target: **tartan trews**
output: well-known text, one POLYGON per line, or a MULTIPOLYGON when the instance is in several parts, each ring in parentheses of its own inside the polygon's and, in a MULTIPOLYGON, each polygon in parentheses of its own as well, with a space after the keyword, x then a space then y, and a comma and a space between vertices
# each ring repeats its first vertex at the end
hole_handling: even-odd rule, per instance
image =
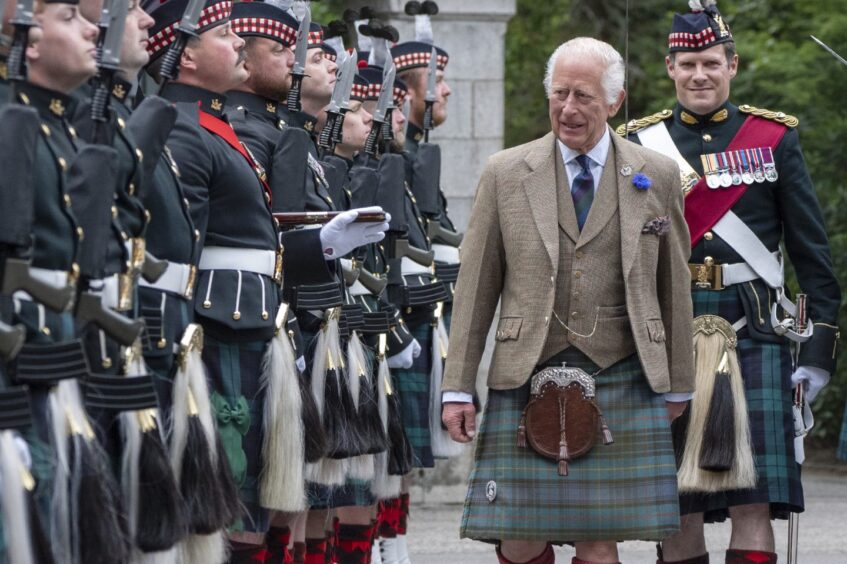
POLYGON ((413 462, 415 467, 424 468, 434 467, 434 459, 431 446, 431 439, 429 418, 431 357, 429 353, 433 336, 433 329, 429 320, 407 325, 410 331, 421 347, 421 353, 410 369, 397 369, 393 371, 396 391, 400 399, 403 424, 413 450, 413 462))
MULTIPOLYGON (((674 455, 664 398, 650 390, 636 356, 631 356, 597 375, 597 401, 614 436, 614 444, 604 445, 601 439, 590 453, 569 463, 569 476, 558 476, 556 462, 537 455, 532 449, 516 447, 517 427, 529 394, 529 383, 517 389, 503 391, 491 390, 480 430, 461 526, 461 537, 492 541, 497 539, 540 540, 556 542, 608 540, 660 540, 678 531, 679 516, 674 455)), ((575 349, 569 349, 555 358, 593 373, 598 368, 575 349)))

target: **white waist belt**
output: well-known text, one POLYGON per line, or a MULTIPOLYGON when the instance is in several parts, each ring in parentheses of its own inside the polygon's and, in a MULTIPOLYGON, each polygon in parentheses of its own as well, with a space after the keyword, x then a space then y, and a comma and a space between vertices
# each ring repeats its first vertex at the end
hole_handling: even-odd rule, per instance
POLYGON ((114 309, 118 309, 120 281, 118 273, 103 279, 93 280, 89 281, 89 287, 91 292, 100 296, 102 305, 109 308, 114 309))
MULTIPOLYGON (((46 284, 60 288, 64 287, 68 285, 68 271, 60 270, 53 270, 35 267, 30 267, 29 272, 32 277, 46 284)), ((13 293, 13 298, 18 300, 35 301, 27 292, 20 290, 13 293)))
POLYGON ((402 257, 401 262, 401 275, 415 275, 426 274, 431 275, 433 274, 431 266, 425 266, 421 265, 407 257, 402 257))
MULTIPOLYGON (((745 262, 730 264, 722 264, 722 285, 727 286, 737 284, 759 279, 761 277, 745 262)), ((775 259, 779 260, 779 251, 772 253, 775 259)))
POLYGON ((348 288, 348 293, 352 296, 372 295, 371 293, 362 283, 357 280, 353 285, 348 288))
POLYGON ((211 246, 203 248, 198 266, 199 270, 236 270, 252 272, 273 278, 275 273, 276 253, 272 250, 268 250, 211 246))
POLYGON ((179 295, 184 297, 188 295, 191 290, 190 286, 194 282, 192 274, 192 266, 187 264, 173 263, 169 262, 165 273, 155 282, 148 282, 142 276, 139 280, 139 286, 151 288, 179 295))
POLYGON ((456 264, 460 263, 460 256, 459 249, 456 247, 440 244, 433 244, 432 249, 434 252, 434 256, 435 260, 441 262, 449 264, 456 264))

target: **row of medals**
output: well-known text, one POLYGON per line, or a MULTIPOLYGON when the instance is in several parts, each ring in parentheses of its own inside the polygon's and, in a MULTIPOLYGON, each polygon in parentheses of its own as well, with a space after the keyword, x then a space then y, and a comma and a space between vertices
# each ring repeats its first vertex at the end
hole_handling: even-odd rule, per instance
POLYGON ((766 181, 775 182, 778 178, 771 147, 758 148, 744 149, 701 155, 707 186, 712 189, 724 188, 745 184, 762 183, 766 181))

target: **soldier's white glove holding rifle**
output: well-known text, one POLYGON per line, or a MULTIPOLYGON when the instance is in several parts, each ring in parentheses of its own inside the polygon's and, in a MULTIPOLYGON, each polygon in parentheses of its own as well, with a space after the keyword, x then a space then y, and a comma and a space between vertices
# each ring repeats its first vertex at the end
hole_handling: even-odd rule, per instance
POLYGON ((382 208, 378 206, 353 209, 339 214, 321 228, 320 235, 321 246, 326 260, 333 260, 343 257, 358 247, 381 241, 389 227, 390 215, 386 213, 386 220, 380 223, 372 222, 354 222, 360 213, 376 213, 383 212, 382 208))

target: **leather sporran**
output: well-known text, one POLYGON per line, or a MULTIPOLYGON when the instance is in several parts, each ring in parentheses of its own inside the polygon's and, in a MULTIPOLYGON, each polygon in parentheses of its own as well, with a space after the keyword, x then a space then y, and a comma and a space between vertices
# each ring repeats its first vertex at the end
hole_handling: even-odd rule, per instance
POLYGON ((604 417, 595 400, 595 382, 593 377, 581 369, 563 366, 545 368, 532 376, 530 398, 523 412, 518 429, 517 447, 525 448, 527 444, 540 455, 558 462, 558 475, 568 476, 568 462, 587 454, 595 445, 598 435, 602 433, 604 445, 612 444, 613 439, 604 417))

